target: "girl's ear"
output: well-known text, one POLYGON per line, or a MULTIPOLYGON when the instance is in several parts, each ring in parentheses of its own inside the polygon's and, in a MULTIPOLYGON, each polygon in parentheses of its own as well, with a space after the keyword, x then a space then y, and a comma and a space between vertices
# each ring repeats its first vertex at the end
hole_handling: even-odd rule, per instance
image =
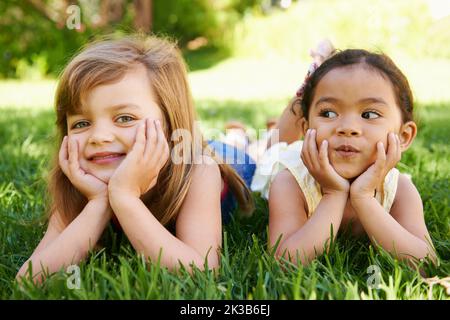
POLYGON ((302 131, 302 135, 305 136, 306 132, 309 128, 309 124, 307 119, 304 117, 303 116, 300 120, 300 126, 302 131))
POLYGON ((415 138, 417 133, 417 126, 414 121, 409 121, 404 124, 401 127, 399 132, 400 146, 402 152, 406 151, 409 147, 415 138))

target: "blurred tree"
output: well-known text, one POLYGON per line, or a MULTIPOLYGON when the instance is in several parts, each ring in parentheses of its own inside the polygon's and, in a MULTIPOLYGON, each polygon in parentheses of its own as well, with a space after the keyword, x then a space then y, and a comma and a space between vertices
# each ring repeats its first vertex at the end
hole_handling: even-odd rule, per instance
POLYGON ((268 1, 264 0, 233 0, 231 1, 231 5, 240 15, 245 14, 246 11, 255 8, 260 8, 268 1))
MULTIPOLYGON (((105 25, 111 23, 117 23, 121 21, 123 17, 124 11, 124 6, 125 4, 123 0, 105 0, 101 2, 100 10, 100 14, 101 20, 104 26, 105 25)), ((98 27, 102 25, 97 25, 97 27, 98 27)))
POLYGON ((49 19, 55 23, 59 26, 63 26, 65 19, 65 13, 68 7, 73 4, 76 4, 76 1, 66 0, 61 1, 58 7, 55 7, 41 0, 27 0, 28 3, 33 7, 45 18, 49 19))
POLYGON ((182 47, 195 40, 189 50, 195 50, 201 47, 226 48, 231 45, 230 37, 232 37, 234 26, 245 12, 245 8, 258 6, 261 0, 174 0, 25 0, 0 0, 0 77, 18 77, 17 69, 20 65, 21 74, 27 74, 26 67, 35 68, 43 74, 57 74, 70 57, 83 45, 94 37, 104 34, 131 32, 138 30, 148 33, 153 32, 157 34, 167 35, 178 40, 180 46, 182 47), (74 12, 80 14, 78 27, 72 28, 69 23, 74 12))
POLYGON ((139 30, 147 33, 150 32, 152 25, 152 0, 135 0, 134 2, 135 14, 134 25, 136 30, 139 30))

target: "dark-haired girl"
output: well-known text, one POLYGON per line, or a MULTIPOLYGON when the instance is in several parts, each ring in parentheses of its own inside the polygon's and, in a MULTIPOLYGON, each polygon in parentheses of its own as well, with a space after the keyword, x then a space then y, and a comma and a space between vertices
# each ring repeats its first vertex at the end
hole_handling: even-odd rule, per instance
POLYGON ((252 184, 252 190, 261 192, 269 200, 269 247, 277 245, 276 254, 278 258, 284 258, 306 264, 329 248, 330 238, 349 225, 353 234, 358 235, 366 233, 372 242, 400 259, 422 259, 428 257, 434 261, 435 253, 425 224, 421 198, 411 179, 394 168, 416 137, 417 127, 413 119, 413 99, 407 79, 390 58, 383 54, 374 53, 363 50, 350 49, 332 53, 320 64, 314 65, 301 88, 281 118, 279 124, 281 142, 272 145, 260 160, 252 184))

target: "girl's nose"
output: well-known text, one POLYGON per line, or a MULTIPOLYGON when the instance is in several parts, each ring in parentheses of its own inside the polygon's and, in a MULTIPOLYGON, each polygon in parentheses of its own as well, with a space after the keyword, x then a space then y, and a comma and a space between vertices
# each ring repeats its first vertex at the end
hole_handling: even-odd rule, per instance
POLYGON ((362 134, 362 130, 360 125, 355 121, 349 120, 342 120, 339 124, 337 131, 338 135, 351 136, 359 136, 362 134))
POLYGON ((97 144, 95 145, 102 144, 111 142, 114 140, 114 136, 112 132, 106 128, 100 126, 96 126, 92 128, 92 131, 88 141, 89 144, 97 144))

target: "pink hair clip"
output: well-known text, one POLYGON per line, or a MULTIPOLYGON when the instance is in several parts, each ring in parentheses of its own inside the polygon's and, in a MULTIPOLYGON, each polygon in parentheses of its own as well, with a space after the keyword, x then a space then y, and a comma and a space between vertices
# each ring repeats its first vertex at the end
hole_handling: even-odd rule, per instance
POLYGON ((336 51, 331 41, 327 39, 322 39, 318 44, 316 48, 310 50, 310 55, 313 59, 313 61, 309 66, 307 74, 302 84, 296 93, 296 97, 302 97, 304 92, 305 87, 307 82, 311 76, 320 65, 336 51))

